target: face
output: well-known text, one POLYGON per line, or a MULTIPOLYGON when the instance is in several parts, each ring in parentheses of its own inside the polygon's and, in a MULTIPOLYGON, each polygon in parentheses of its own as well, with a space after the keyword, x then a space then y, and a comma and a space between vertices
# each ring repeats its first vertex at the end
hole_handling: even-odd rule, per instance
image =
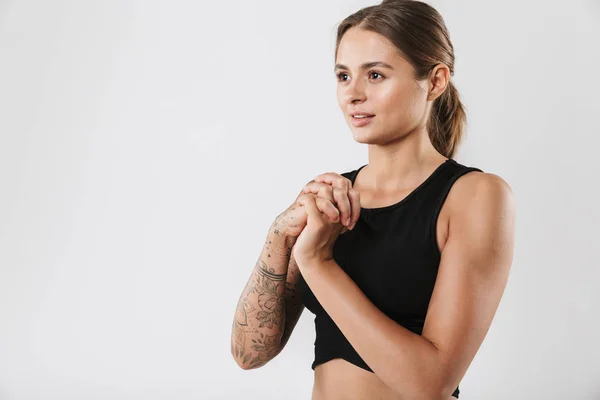
POLYGON ((376 144, 384 144, 412 132, 421 125, 425 126, 428 114, 428 80, 417 82, 414 77, 414 69, 410 63, 401 57, 392 43, 377 33, 354 27, 345 32, 338 49, 335 72, 337 79, 337 97, 339 106, 356 140, 361 143, 376 144), (363 112, 375 116, 365 119, 357 119, 351 115, 356 112, 363 112), (379 62, 385 64, 366 66, 362 65, 371 62, 379 62))

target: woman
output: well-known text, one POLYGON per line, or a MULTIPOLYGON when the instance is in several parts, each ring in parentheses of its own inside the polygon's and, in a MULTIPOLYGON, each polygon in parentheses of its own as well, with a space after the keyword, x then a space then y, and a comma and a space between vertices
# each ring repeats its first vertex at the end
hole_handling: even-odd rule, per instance
POLYGON ((274 220, 256 266, 240 298, 232 329, 231 353, 243 369, 259 368, 282 351, 305 307, 315 314, 316 339, 315 346, 313 400, 352 399, 458 399, 459 385, 487 333, 506 285, 513 256, 515 205, 510 187, 502 178, 459 163, 451 159, 461 139, 466 114, 451 79, 454 68, 453 48, 442 17, 430 6, 422 2, 397 0, 359 10, 339 25, 335 52, 338 102, 357 142, 368 144, 369 164, 344 174, 325 173, 307 184, 292 205, 274 220))

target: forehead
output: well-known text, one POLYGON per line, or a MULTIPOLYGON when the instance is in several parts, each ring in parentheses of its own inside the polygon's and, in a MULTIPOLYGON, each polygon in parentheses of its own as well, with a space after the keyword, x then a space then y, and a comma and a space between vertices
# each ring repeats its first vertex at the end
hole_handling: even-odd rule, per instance
POLYGON ((336 63, 344 64, 350 68, 356 68, 365 61, 383 61, 395 67, 405 68, 407 63, 400 55, 397 48, 385 37, 375 32, 364 30, 358 27, 354 27, 346 31, 341 40, 338 49, 336 63))

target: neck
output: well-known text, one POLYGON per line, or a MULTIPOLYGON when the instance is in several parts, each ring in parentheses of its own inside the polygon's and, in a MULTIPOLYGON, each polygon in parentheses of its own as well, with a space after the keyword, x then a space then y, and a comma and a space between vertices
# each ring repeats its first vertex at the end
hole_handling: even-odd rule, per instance
POLYGON ((382 145, 369 145, 368 155, 369 159, 368 165, 363 169, 367 179, 363 180, 365 187, 369 187, 372 191, 391 192, 399 190, 405 190, 417 186, 433 172, 440 164, 444 162, 447 158, 435 150, 430 140, 426 128, 411 133, 393 142, 382 145))

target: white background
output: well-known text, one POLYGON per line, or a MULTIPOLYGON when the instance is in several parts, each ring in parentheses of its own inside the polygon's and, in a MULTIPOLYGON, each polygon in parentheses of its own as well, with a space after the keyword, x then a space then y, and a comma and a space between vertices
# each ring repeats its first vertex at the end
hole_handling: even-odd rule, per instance
MULTIPOLYGON (((306 309, 286 349, 263 368, 242 371, 230 355, 231 324, 238 299, 260 253, 270 224, 293 200, 304 184, 320 173, 352 171, 367 162, 367 147, 355 142, 336 102, 333 52, 336 26, 347 15, 373 3, 362 1, 248 1, 5 1, 0 1, 0 400, 51 399, 310 399, 313 380, 313 316, 306 309)), ((460 399, 600 399, 599 182, 600 3, 596 1, 469 1, 431 1, 445 19, 456 51, 455 83, 468 110, 468 134, 455 160, 501 176, 512 186, 517 202, 517 240, 510 280, 488 335, 460 386, 460 399)))

